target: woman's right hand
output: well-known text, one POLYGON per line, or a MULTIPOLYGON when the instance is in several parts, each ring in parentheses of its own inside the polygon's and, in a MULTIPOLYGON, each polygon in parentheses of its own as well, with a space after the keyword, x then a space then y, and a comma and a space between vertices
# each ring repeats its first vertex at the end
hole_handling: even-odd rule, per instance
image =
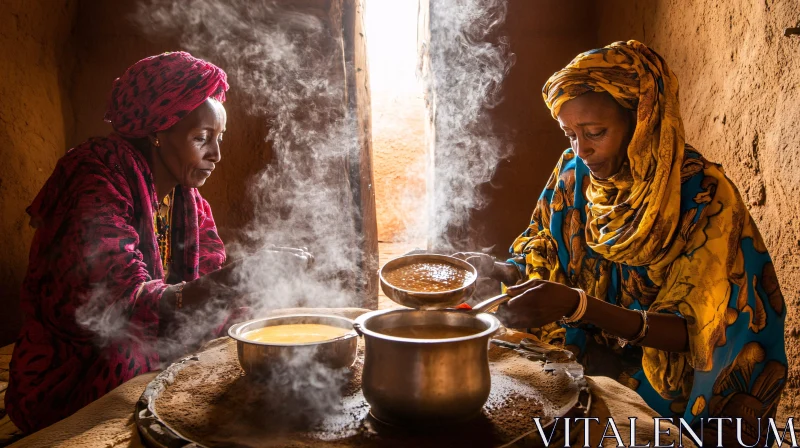
POLYGON ((315 261, 313 255, 305 248, 282 247, 271 245, 264 247, 252 255, 232 261, 221 268, 189 282, 182 286, 172 285, 167 288, 162 297, 162 301, 167 308, 173 310, 177 309, 177 293, 181 287, 182 299, 181 308, 191 308, 200 306, 212 299, 219 299, 230 306, 234 307, 247 305, 246 301, 240 304, 238 298, 245 299, 236 288, 241 276, 248 270, 248 266, 258 266, 264 263, 271 265, 277 264, 288 271, 297 270, 309 271, 313 266, 315 261))
POLYGON ((233 287, 235 283, 236 272, 245 259, 239 259, 229 263, 217 270, 202 276, 194 280, 185 282, 185 284, 174 284, 167 287, 162 296, 162 305, 166 311, 171 313, 180 309, 193 309, 203 305, 213 298, 228 299, 228 293, 233 291, 233 287), (181 303, 179 309, 177 296, 179 291, 181 292, 181 303))
POLYGON ((521 284, 509 287, 506 292, 511 299, 500 306, 495 314, 504 326, 511 328, 534 328, 558 321, 565 317, 573 314, 579 306, 580 296, 574 289, 559 283, 538 279, 531 279, 521 284))

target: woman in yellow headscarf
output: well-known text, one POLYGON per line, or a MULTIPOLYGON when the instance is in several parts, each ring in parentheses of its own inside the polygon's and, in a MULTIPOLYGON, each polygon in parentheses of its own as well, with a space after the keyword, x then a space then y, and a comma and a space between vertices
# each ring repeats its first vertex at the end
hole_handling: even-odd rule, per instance
POLYGON ((630 40, 581 54, 547 81, 543 91, 545 101, 572 144, 563 154, 540 197, 529 226, 513 244, 511 262, 519 268, 499 275, 510 287, 508 291, 514 298, 497 312, 506 325, 517 328, 535 327, 545 342, 564 345, 578 354, 588 373, 612 375, 635 390, 663 417, 681 417, 699 428, 699 422, 709 417, 742 417, 743 442, 766 436, 766 417, 774 417, 787 372, 783 333, 786 310, 773 265, 762 239, 737 190, 718 165, 710 162, 687 144, 678 105, 678 80, 662 58, 640 42, 630 40))

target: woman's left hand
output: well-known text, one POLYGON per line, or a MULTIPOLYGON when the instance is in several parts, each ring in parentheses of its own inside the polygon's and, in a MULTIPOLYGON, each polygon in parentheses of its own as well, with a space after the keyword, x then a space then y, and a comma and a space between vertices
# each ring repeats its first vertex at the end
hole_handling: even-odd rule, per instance
POLYGON ((571 315, 577 308, 580 297, 578 292, 569 287, 559 283, 536 279, 532 279, 521 284, 508 288, 507 292, 512 299, 500 306, 495 314, 506 327, 513 328, 531 328, 540 327, 560 320, 565 316, 571 315))

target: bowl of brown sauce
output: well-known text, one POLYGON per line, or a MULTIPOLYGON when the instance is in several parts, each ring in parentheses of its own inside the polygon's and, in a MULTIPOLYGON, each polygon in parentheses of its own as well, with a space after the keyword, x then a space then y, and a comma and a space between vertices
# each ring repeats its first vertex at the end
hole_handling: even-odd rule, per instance
POLYGON ((408 307, 426 310, 447 308, 459 305, 468 299, 475 290, 477 271, 471 264, 457 258, 445 255, 433 254, 413 254, 399 257, 389 261, 380 269, 379 274, 381 287, 386 296, 398 304, 408 307))
POLYGON ((357 335, 353 329, 354 321, 340 316, 328 315, 297 314, 257 319, 232 325, 227 334, 237 342, 237 353, 239 362, 242 368, 248 375, 261 376, 269 376, 291 363, 295 366, 301 364, 318 365, 333 369, 346 368, 353 364, 357 355, 357 335))

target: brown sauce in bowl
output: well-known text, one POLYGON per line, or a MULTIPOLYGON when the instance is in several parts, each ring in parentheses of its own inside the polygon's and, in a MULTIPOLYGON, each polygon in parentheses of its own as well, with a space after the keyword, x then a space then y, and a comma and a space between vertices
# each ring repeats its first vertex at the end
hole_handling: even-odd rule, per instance
POLYGON ((450 264, 442 262, 422 262, 412 263, 383 273, 384 279, 394 287, 410 291, 421 292, 440 292, 453 290, 462 287, 473 276, 470 272, 450 264))
POLYGON ((439 324, 422 324, 420 325, 410 325, 383 329, 375 331, 389 336, 416 339, 444 339, 464 337, 479 333, 484 330, 471 327, 443 325, 439 324))

